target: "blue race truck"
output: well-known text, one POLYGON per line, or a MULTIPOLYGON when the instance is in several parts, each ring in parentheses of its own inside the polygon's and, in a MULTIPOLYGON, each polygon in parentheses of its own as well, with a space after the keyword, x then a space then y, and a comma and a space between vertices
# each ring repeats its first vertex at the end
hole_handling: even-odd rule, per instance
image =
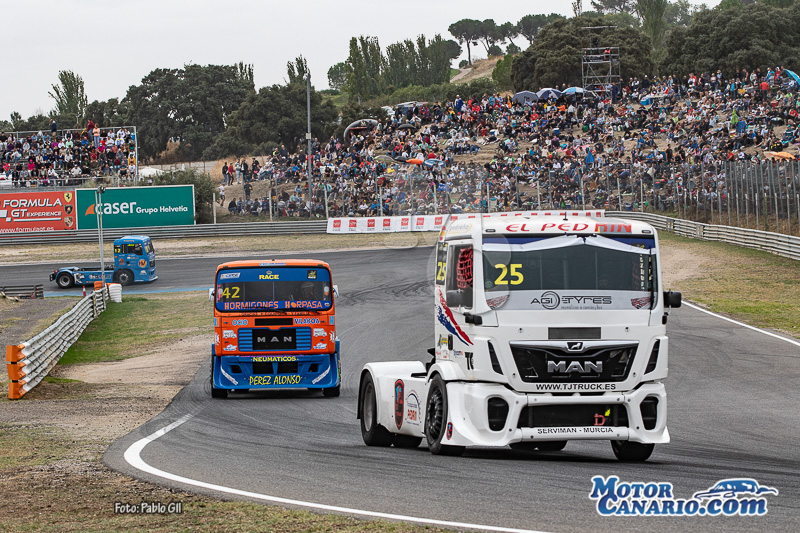
MULTIPOLYGON (((147 236, 134 235, 125 236, 114 241, 114 264, 105 266, 105 283, 113 282, 128 285, 134 282, 149 282, 157 280, 155 254, 151 239, 147 236)), ((100 268, 80 268, 75 266, 59 268, 50 274, 50 281, 55 281, 59 288, 66 289, 76 285, 92 285, 97 281, 101 281, 102 275, 100 268)))

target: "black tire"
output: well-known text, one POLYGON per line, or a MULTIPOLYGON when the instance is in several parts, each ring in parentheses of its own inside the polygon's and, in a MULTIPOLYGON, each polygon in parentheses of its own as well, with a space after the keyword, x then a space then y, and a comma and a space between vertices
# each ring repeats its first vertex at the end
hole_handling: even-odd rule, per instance
POLYGON ((74 284, 74 280, 73 276, 65 272, 61 272, 56 278, 56 282, 59 288, 64 289, 71 288, 74 284))
POLYGON ((429 388, 425 420, 425 431, 427 444, 430 452, 435 455, 448 455, 457 456, 463 454, 465 446, 451 446, 442 444, 442 440, 445 438, 448 409, 446 386, 440 375, 436 374, 432 380, 429 388))
POLYGON ((559 441, 549 441, 539 442, 537 445, 537 449, 540 451, 550 452, 551 451, 559 451, 564 449, 567 444, 567 440, 563 440, 559 441))
POLYGON ((374 383, 371 375, 368 371, 362 378, 360 386, 360 392, 361 404, 360 408, 361 416, 360 422, 361 426, 362 437, 366 445, 373 446, 387 447, 391 445, 394 439, 394 435, 377 422, 377 403, 374 383))
POLYGON ((422 441, 422 437, 416 437, 408 435, 402 435, 398 434, 394 436, 394 441, 393 443, 395 447, 412 449, 417 448, 422 441))
POLYGON ((117 282, 121 285, 125 286, 129 285, 133 283, 134 277, 133 273, 129 270, 125 269, 120 271, 116 273, 114 277, 116 282, 117 282))
POLYGON ((324 388, 323 391, 323 396, 326 397, 339 397, 340 395, 340 385, 337 385, 337 386, 329 388, 324 388))
POLYGON ((642 462, 647 460, 651 455, 654 449, 655 444, 646 444, 627 441, 611 441, 612 449, 618 460, 625 462, 642 462))
POLYGON ((213 368, 214 364, 213 357, 212 355, 210 376, 211 394, 212 398, 219 399, 223 399, 227 398, 228 390, 224 389, 218 389, 214 387, 213 376, 213 368))

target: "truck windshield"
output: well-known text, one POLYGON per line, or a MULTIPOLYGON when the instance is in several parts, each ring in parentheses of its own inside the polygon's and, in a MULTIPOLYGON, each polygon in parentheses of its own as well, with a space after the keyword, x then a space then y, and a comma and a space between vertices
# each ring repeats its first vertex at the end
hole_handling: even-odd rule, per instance
POLYGON ((491 308, 547 310, 604 309, 650 309, 654 302, 657 277, 653 238, 608 238, 600 236, 570 236, 540 238, 532 237, 492 237, 484 239, 483 254, 484 285, 487 302, 491 308))
POLYGON ((144 245, 144 249, 146 254, 148 254, 153 253, 154 249, 152 243, 152 241, 146 241, 144 245))
POLYGON ((217 310, 225 312, 242 311, 299 310, 326 310, 332 307, 331 280, 330 273, 326 268, 310 267, 251 267, 235 269, 226 268, 217 272, 215 303, 217 310))

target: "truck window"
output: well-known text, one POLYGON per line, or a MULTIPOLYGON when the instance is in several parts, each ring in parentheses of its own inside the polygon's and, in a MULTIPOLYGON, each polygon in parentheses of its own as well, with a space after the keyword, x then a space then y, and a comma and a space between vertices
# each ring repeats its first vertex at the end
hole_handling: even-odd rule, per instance
POLYGON ((446 271, 446 290, 461 290, 464 294, 464 307, 468 308, 472 308, 473 284, 473 249, 471 245, 450 245, 448 252, 448 267, 446 271))
POLYGON ((330 272, 324 268, 294 267, 261 267, 251 267, 235 269, 223 269, 218 272, 215 292, 216 308, 220 311, 248 311, 291 310, 326 310, 332 308, 332 293, 330 272))
POLYGON ((143 255, 143 251, 141 243, 137 243, 133 245, 132 244, 133 248, 132 254, 133 253, 137 255, 143 255))

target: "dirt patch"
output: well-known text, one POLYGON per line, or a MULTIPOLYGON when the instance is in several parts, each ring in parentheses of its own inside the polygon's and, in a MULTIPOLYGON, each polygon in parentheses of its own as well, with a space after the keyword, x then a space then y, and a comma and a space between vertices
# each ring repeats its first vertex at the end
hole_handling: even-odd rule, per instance
POLYGON ((70 309, 79 301, 79 297, 59 297, 57 298, 35 299, 28 299, 16 301, 8 299, 0 299, 0 346, 24 342, 53 323, 56 319, 70 309))
POLYGON ((493 57, 486 59, 473 61, 473 64, 471 68, 464 68, 449 81, 452 83, 466 83, 481 78, 491 77, 492 73, 496 64, 503 57, 493 57))

